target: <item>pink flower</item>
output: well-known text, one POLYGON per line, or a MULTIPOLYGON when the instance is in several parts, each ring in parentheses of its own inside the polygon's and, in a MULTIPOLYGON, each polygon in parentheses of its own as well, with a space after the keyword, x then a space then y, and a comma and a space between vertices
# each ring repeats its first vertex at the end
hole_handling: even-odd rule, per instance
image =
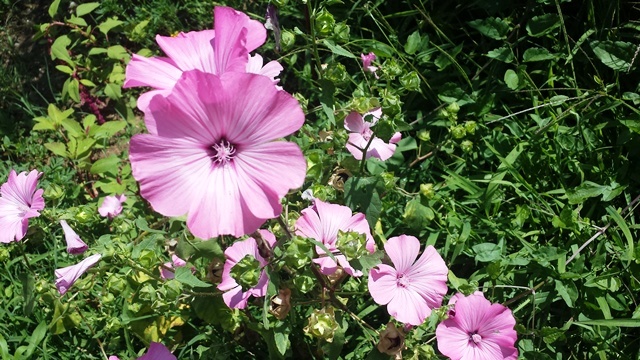
POLYGON ((442 300, 447 291, 446 285, 448 270, 444 261, 432 245, 427 247, 419 259, 420 241, 412 236, 402 235, 398 237, 390 238, 384 246, 386 252, 393 263, 394 267, 385 264, 381 264, 371 270, 369 280, 369 290, 375 302, 381 305, 387 305, 388 313, 398 321, 416 326, 422 324, 431 313, 432 309, 441 306, 442 300))
POLYGON ((65 220, 60 220, 60 225, 61 223, 63 229, 65 238, 67 245, 67 250, 69 254, 75 255, 84 253, 88 248, 87 244, 83 242, 74 230, 69 226, 65 220))
POLYGON ((517 334, 514 328, 516 322, 510 309, 500 304, 493 304, 486 299, 482 292, 477 291, 468 296, 458 293, 449 302, 454 304, 454 310, 449 312, 449 318, 441 322, 437 327, 436 331, 437 345, 440 352, 454 360, 507 359, 513 360, 517 359, 518 352, 514 345, 517 339, 517 334))
MULTIPOLYGON (((144 112, 152 97, 158 93, 165 94, 174 86, 184 71, 196 70, 219 75, 227 71, 240 72, 250 72, 264 75, 270 77, 274 83, 282 68, 277 61, 272 61, 262 68, 262 57, 256 56, 250 57, 249 53, 263 44, 266 39, 266 28, 258 21, 252 20, 245 14, 228 7, 217 6, 214 10, 214 30, 206 30, 195 32, 181 33, 175 37, 156 36, 156 41, 168 57, 159 57, 147 58, 134 54, 126 69, 126 76, 124 87, 148 86, 155 89, 141 95, 138 101, 138 107, 144 112)), ((155 133, 153 124, 146 123, 151 133, 155 133)))
POLYGON ((286 92, 276 90, 270 80, 263 76, 243 73, 228 73, 218 76, 193 70, 184 73, 169 95, 154 97, 145 113, 145 120, 157 123, 157 133, 136 135, 130 141, 130 157, 134 177, 139 182, 142 196, 150 202, 154 210, 166 216, 181 216, 187 213, 187 224, 192 234, 205 239, 228 233, 237 237, 254 232, 268 219, 279 216, 282 210, 280 200, 291 189, 300 187, 305 180, 306 164, 300 148, 294 143, 274 140, 287 136, 300 128, 305 120, 298 101, 286 92))
POLYGON ((37 182, 42 173, 34 170, 28 173, 24 172, 18 174, 11 169, 7 182, 0 187, 0 230, 0 242, 5 243, 22 240, 27 232, 29 219, 41 215, 38 211, 44 209, 43 189, 36 189, 37 182))
MULTIPOLYGON (((231 308, 243 309, 246 307, 249 297, 263 297, 266 293, 268 280, 265 270, 261 271, 257 284, 253 287, 244 292, 242 288, 231 275, 231 269, 247 255, 256 259, 262 268, 267 265, 267 261, 260 255, 257 243, 255 239, 251 237, 242 241, 236 242, 224 251, 226 259, 223 270, 221 283, 217 287, 219 290, 224 291, 223 298, 224 302, 231 308)), ((266 230, 259 230, 264 240, 272 247, 276 244, 276 238, 272 233, 266 230)))
POLYGON ((122 212, 122 205, 127 199, 123 193, 122 195, 110 196, 106 196, 103 201, 102 205, 100 206, 98 210, 101 216, 111 219, 118 215, 122 212))
POLYGON ((362 155, 365 148, 369 144, 366 154, 366 158, 374 157, 384 161, 390 158, 395 153, 396 145, 401 139, 401 135, 398 131, 393 135, 388 144, 374 135, 371 129, 378 121, 382 115, 382 108, 376 108, 362 115, 354 111, 349 114, 345 120, 345 128, 350 132, 348 141, 346 147, 356 160, 362 160, 362 155), (370 121, 365 121, 364 118, 368 116, 372 117, 370 121))
POLYGON ((81 276, 91 267, 97 263, 100 260, 101 256, 100 254, 95 254, 84 259, 84 260, 77 264, 55 270, 55 274, 56 278, 55 284, 60 294, 60 295, 64 295, 67 291, 77 280, 81 276))
POLYGON ((113 356, 109 356, 108 360, 120 360, 119 357, 115 356, 111 355, 113 356))
POLYGON ((376 55, 372 52, 368 53, 370 54, 364 55, 366 54, 361 54, 362 63, 365 70, 375 74, 378 68, 370 64, 376 59, 376 55))
POLYGON ((321 273, 325 275, 330 275, 335 273, 339 265, 351 276, 358 277, 362 275, 362 272, 353 268, 349 263, 345 255, 340 254, 336 244, 339 231, 360 233, 366 235, 366 249, 372 254, 375 250, 375 243, 371 235, 369 226, 364 214, 360 213, 353 215, 349 207, 336 204, 332 204, 324 202, 316 198, 312 206, 302 210, 301 216, 297 221, 295 225, 297 235, 311 238, 323 244, 336 258, 337 262, 327 255, 325 251, 316 245, 316 252, 322 257, 312 260, 320 266, 321 273))
POLYGON ((162 279, 172 279, 176 276, 175 275, 170 269, 176 268, 178 267, 182 267, 186 265, 186 261, 180 258, 175 254, 172 254, 172 262, 168 262, 164 263, 164 266, 160 267, 160 274, 162 279))
POLYGON ((156 342, 152 342, 149 347, 148 351, 142 356, 136 360, 177 360, 176 356, 173 355, 170 350, 166 348, 163 344, 156 342))

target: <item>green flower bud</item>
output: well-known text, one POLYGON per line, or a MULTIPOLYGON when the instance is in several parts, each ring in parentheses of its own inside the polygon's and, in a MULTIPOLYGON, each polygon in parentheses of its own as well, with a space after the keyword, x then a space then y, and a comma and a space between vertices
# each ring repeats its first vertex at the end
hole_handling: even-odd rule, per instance
POLYGON ((476 123, 475 121, 466 121, 464 124, 465 129, 468 134, 474 134, 476 129, 477 124, 476 123))
POLYGON ((426 184, 421 184, 420 187, 420 194, 428 199, 432 199, 435 195, 434 186, 431 182, 426 184))
POLYGON ((156 263, 157 263, 157 256, 156 256, 154 251, 149 249, 143 249, 140 253, 140 255, 137 261, 142 267, 147 269, 154 268, 156 263))
POLYGON ((125 290, 127 286, 127 282, 121 277, 115 274, 112 274, 107 281, 107 288, 109 292, 115 295, 119 295, 120 294, 125 290))
POLYGON ((335 332, 339 327, 339 326, 335 318, 335 313, 333 307, 319 310, 318 309, 314 310, 308 320, 307 326, 303 329, 306 334, 316 338, 323 339, 328 342, 332 342, 335 332))
POLYGON ((10 253, 6 248, 2 247, 1 249, 0 247, 0 262, 3 262, 10 258, 10 253))
POLYGON ((58 185, 54 184, 50 184, 45 190, 43 196, 47 199, 54 200, 63 198, 65 194, 64 189, 58 185))
POLYGON ((325 9, 323 9, 316 14, 315 23, 315 29, 318 34, 322 36, 327 36, 332 35, 335 24, 335 20, 332 14, 325 9))
POLYGON ((420 78, 418 75, 415 71, 412 71, 405 74, 400 77, 400 82, 402 86, 406 89, 410 91, 415 91, 419 90, 421 81, 420 82, 420 78))
POLYGON ((349 260, 357 258, 367 253, 366 246, 366 235, 361 233, 353 232, 346 232, 339 230, 337 239, 336 244, 337 249, 349 260))
POLYGON ((450 131, 454 139, 461 139, 465 137, 466 133, 465 127, 462 125, 457 125, 450 128, 450 131))
POLYGON ((398 95, 391 93, 386 89, 385 89, 382 94, 383 99, 382 103, 383 113, 388 115, 392 117, 400 113, 401 109, 402 103, 398 95))
POLYGON ((431 140, 430 137, 430 131, 426 130, 422 129, 424 130, 420 130, 417 134, 417 137, 422 141, 423 141, 427 142, 431 140))
POLYGON ((101 298, 101 303, 106 305, 107 304, 113 303, 115 301, 115 297, 114 295, 110 293, 105 293, 101 298))
POLYGON ((465 140, 461 143, 461 147, 464 153, 470 153, 473 149, 473 142, 468 140, 465 140))
POLYGON ((339 63, 330 63, 324 71, 324 77, 337 85, 341 85, 347 83, 350 78, 346 70, 345 66, 339 63))
POLYGON ((334 39, 339 43, 345 43, 349 41, 350 29, 350 27, 344 23, 337 23, 333 29, 334 35, 334 39))
POLYGON ((317 282, 316 281, 313 277, 306 275, 299 275, 293 278, 293 283, 298 290, 303 293, 307 293, 312 290, 315 286, 317 282))
POLYGON ((459 112, 460 108, 460 106, 455 102, 453 102, 448 105, 446 109, 449 113, 456 114, 459 112))
POLYGON ((385 77, 391 80, 395 79, 395 77, 400 76, 403 72, 401 65, 393 58, 389 59, 387 59, 382 65, 382 72, 384 73, 385 77))
POLYGON ((232 267, 230 273, 233 279, 242 287, 243 291, 246 291, 256 286, 258 283, 261 273, 261 266, 259 261, 254 257, 249 255, 245 255, 237 264, 232 267))
POLYGON ((310 256, 313 249, 311 242, 307 241, 306 239, 299 236, 294 236, 292 240, 289 242, 287 247, 285 251, 285 255, 284 260, 287 265, 295 269, 298 269, 310 263, 311 256, 310 256))
POLYGON ((168 300, 174 300, 178 298, 182 293, 182 283, 174 279, 169 279, 171 280, 167 280, 164 284, 164 289, 166 290, 166 294, 165 294, 168 300))
POLYGON ((347 107, 361 114, 363 114, 374 108, 379 106, 379 102, 375 99, 370 98, 366 97, 354 97, 347 107))
POLYGON ((122 328, 122 324, 120 320, 118 318, 114 317, 108 319, 106 324, 105 329, 108 333, 116 333, 122 328))
POLYGON ((135 302, 128 305, 128 309, 133 313, 137 313, 141 310, 142 306, 143 305, 139 302, 135 302))
POLYGON ((397 179, 394 175, 394 174, 389 172, 385 172, 380 175, 382 176, 385 188, 389 190, 394 188, 396 184, 397 179))
POLYGON ((88 222, 92 219, 95 212, 95 211, 91 211, 85 206, 81 207, 80 207, 74 217, 76 221, 83 224, 88 222))
POLYGON ((281 46, 284 52, 290 49, 294 46, 295 42, 295 33, 292 32, 288 30, 283 30, 281 33, 281 46))

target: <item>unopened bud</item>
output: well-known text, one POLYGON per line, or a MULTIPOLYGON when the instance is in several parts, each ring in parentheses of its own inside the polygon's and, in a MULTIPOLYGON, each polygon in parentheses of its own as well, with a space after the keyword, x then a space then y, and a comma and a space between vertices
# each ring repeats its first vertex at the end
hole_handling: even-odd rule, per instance
POLYGON ((326 340, 328 342, 332 342, 335 332, 339 327, 339 326, 335 318, 335 313, 332 307, 314 310, 308 320, 307 326, 303 329, 305 333, 313 337, 326 340))

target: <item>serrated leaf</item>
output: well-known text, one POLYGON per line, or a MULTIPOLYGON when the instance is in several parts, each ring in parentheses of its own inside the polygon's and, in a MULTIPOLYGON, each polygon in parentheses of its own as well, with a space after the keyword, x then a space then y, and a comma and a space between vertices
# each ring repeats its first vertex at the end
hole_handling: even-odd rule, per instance
POLYGON ((595 54, 600 60, 605 65, 616 71, 629 71, 639 45, 637 45, 621 41, 592 41, 590 45, 595 54))
POLYGON ((37 117, 33 120, 37 122, 32 129, 36 131, 39 130, 54 130, 55 132, 56 128, 55 125, 51 119, 47 117, 37 117))
POLYGON ((599 196, 605 191, 606 187, 590 181, 586 181, 575 188, 566 190, 566 194, 569 202, 569 204, 578 204, 583 203, 586 199, 599 196))
POLYGON ((191 268, 187 267, 179 267, 174 269, 175 278, 174 279, 184 284, 188 285, 192 287, 207 288, 213 286, 212 284, 204 282, 197 278, 192 272, 191 268))
POLYGON ((98 7, 99 7, 100 3, 96 2, 92 2, 90 3, 84 3, 77 6, 76 11, 77 16, 83 16, 90 13, 98 7))
POLYGON ((485 19, 479 19, 468 22, 470 26, 478 31, 483 35, 491 38, 497 40, 501 40, 506 39, 506 36, 509 30, 509 25, 503 20, 499 18, 490 17, 485 19))
POLYGON ((549 52, 546 48, 528 48, 523 55, 523 62, 532 62, 549 60, 557 58, 558 56, 549 52))
POLYGON ((127 124, 126 121, 109 121, 99 126, 94 126, 92 132, 90 129, 90 133, 97 139, 105 138, 109 138, 113 136, 117 133, 125 128, 127 124))
POLYGON ((549 33, 561 25, 560 16, 556 14, 550 13, 545 15, 535 16, 529 20, 526 26, 527 31, 530 36, 539 37, 549 33))

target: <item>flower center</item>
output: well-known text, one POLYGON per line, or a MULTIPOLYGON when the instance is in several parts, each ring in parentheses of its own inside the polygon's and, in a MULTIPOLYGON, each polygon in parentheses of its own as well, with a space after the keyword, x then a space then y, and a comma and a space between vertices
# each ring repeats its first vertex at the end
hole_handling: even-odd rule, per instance
POLYGON ((219 143, 211 145, 212 150, 213 149, 214 153, 211 157, 213 161, 219 164, 224 165, 228 164, 233 158, 236 152, 235 146, 223 138, 219 143))
POLYGON ((403 275, 405 274, 399 274, 397 278, 397 284, 398 286, 403 288, 407 288, 410 282, 408 278, 403 275))
POLYGON ((471 339, 476 345, 480 343, 481 343, 482 338, 480 334, 475 333, 471 335, 471 339))
POLYGON ((373 131, 368 127, 367 127, 362 131, 362 135, 364 139, 368 142, 373 135, 373 131))

